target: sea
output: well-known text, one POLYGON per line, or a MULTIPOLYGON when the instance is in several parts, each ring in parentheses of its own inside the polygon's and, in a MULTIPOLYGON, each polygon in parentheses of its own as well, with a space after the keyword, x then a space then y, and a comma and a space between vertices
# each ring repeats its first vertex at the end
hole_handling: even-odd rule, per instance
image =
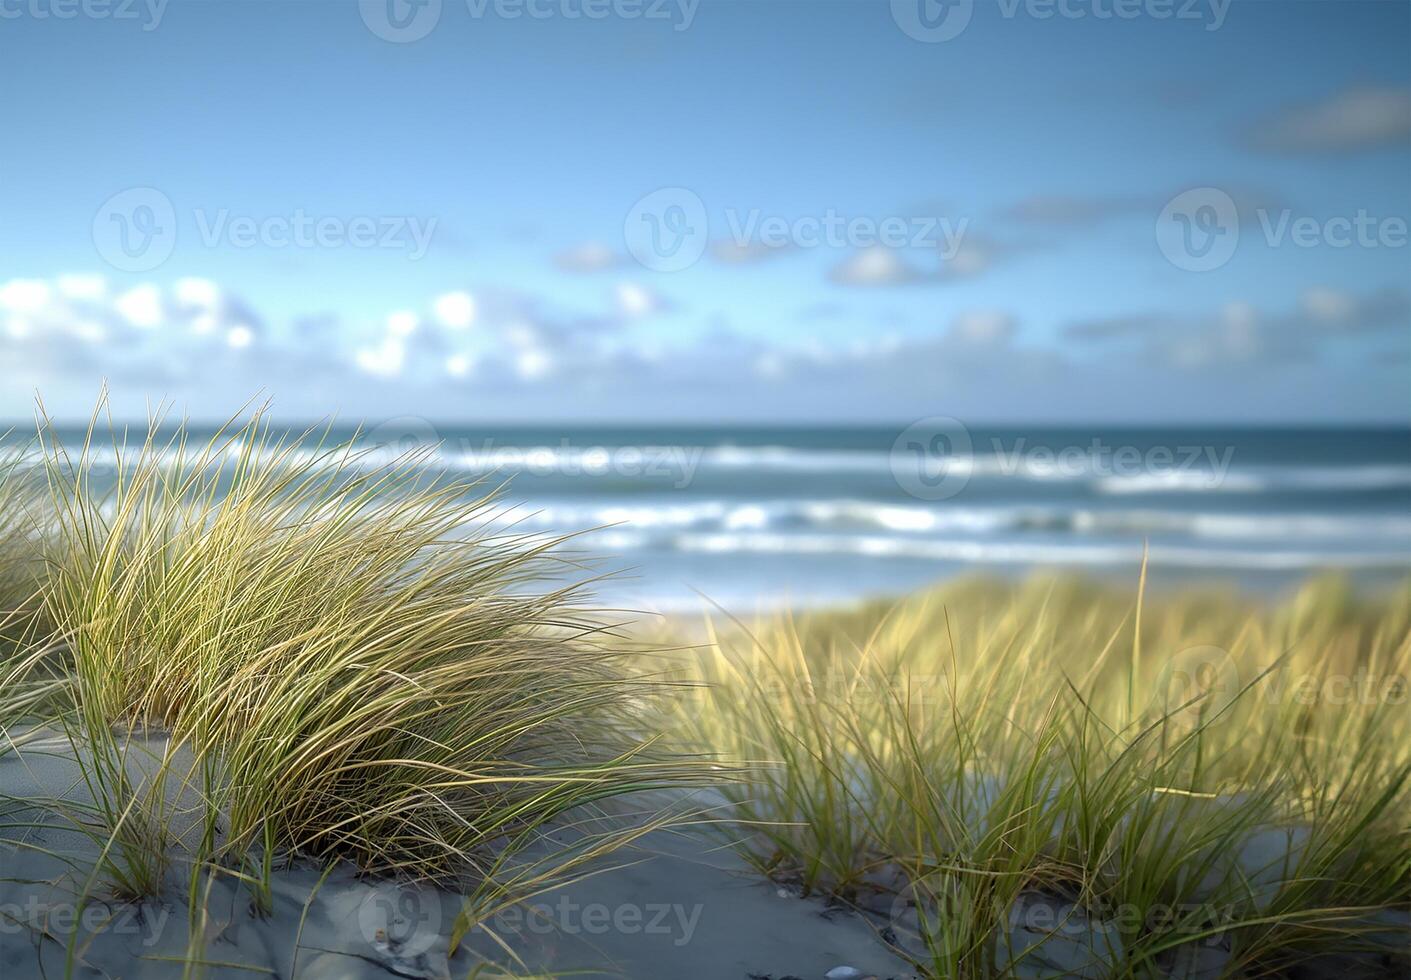
MULTIPOLYGON (((1265 594, 1282 592, 1313 576, 1333 572, 1372 589, 1404 582, 1411 574, 1411 428, 1295 428, 977 427, 940 417, 891 426, 579 426, 446 423, 408 416, 365 428, 356 437, 386 457, 419 450, 430 468, 502 489, 502 520, 517 531, 546 536, 573 535, 567 546, 598 579, 593 587, 597 601, 623 608, 679 614, 718 605, 743 615, 781 606, 814 606, 901 595, 962 575, 1013 577, 1058 571, 1135 584, 1145 554, 1151 588, 1232 588, 1265 594)), ((63 441, 78 446, 80 430, 62 430, 63 441)))

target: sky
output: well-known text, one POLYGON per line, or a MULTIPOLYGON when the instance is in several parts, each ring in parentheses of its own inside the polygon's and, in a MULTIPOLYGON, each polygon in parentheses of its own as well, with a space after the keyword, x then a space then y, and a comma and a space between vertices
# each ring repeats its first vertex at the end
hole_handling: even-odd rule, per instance
POLYGON ((523 421, 886 422, 942 414, 980 423, 1406 423, 1411 393, 1411 4, 1402 0, 365 0, 0 0, 0 79, 6 86, 0 188, 0 418, 30 418, 37 393, 57 417, 85 417, 105 381, 121 414, 163 399, 197 418, 219 418, 259 394, 290 418, 419 416, 523 421))

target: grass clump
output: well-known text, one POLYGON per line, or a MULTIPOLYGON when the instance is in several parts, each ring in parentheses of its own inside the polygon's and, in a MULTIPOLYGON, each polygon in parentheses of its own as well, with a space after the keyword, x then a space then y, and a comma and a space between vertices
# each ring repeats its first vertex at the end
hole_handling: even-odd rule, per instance
POLYGON ((495 494, 431 471, 425 454, 378 460, 351 443, 331 445, 317 432, 277 436, 260 410, 194 445, 186 427, 156 418, 132 439, 96 413, 82 448, 72 453, 43 419, 36 465, 47 481, 41 608, 52 631, 25 654, 43 662, 68 695, 48 720, 68 733, 81 759, 92 805, 65 811, 104 842, 107 884, 122 897, 145 897, 162 889, 172 852, 247 881, 260 902, 275 866, 299 859, 347 862, 366 873, 428 879, 505 897, 499 887, 534 888, 640 832, 638 825, 541 853, 549 825, 596 813, 614 797, 709 779, 712 767, 665 753, 639 720, 662 686, 584 603, 553 543, 489 529, 495 494), (165 742, 156 760, 134 766, 132 743, 155 731, 165 742), (515 865, 515 853, 539 847, 528 866, 515 865))
POLYGON ((740 844, 747 857, 769 876, 877 913, 883 933, 932 977, 1031 975, 1153 976, 1188 965, 1201 944, 1214 949, 1225 975, 1267 974, 1333 949, 1405 956, 1377 917, 1411 908, 1411 722, 1406 684, 1411 667, 1411 590, 1358 601, 1338 581, 1317 582, 1273 609, 1228 596, 1187 596, 1146 603, 1070 580, 1036 580, 1019 587, 971 581, 899 603, 721 630, 687 669, 706 685, 677 719, 686 740, 767 765, 760 782, 725 790, 751 828, 740 844))
MULTIPOLYGON (((44 615, 42 588, 45 570, 43 546, 46 529, 43 518, 46 511, 42 480, 37 479, 32 466, 32 444, 15 440, 12 434, 0 435, 0 716, 7 724, 51 713, 65 686, 64 676, 51 671, 52 651, 47 648, 54 630, 44 615)), ((10 748, 0 740, 0 757, 10 748)))

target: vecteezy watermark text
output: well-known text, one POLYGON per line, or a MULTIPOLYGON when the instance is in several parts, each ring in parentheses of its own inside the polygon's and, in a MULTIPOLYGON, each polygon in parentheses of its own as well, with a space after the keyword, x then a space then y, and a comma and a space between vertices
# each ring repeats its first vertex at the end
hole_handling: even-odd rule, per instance
POLYGON ((205 247, 215 248, 223 243, 235 248, 343 248, 407 250, 409 259, 416 260, 424 257, 433 239, 438 221, 435 217, 362 215, 350 217, 309 215, 302 209, 295 209, 292 213, 256 216, 235 214, 225 207, 213 211, 198 208, 192 211, 200 240, 205 247))
POLYGON ((968 428, 956 418, 935 416, 914 422, 897 436, 890 455, 890 466, 897 484, 909 494, 923 500, 949 499, 962 491, 974 475, 1042 480, 1055 479, 1089 479, 1107 482, 1108 486, 1180 484, 1195 489, 1212 489, 1223 484, 1234 456, 1234 446, 1192 445, 1114 445, 1099 437, 1080 443, 1057 446, 1032 442, 1022 435, 1009 441, 997 436, 989 438, 988 446, 978 451, 968 428))
POLYGON ((562 438, 557 445, 528 447, 499 446, 492 440, 485 440, 477 447, 462 439, 458 463, 472 470, 487 472, 497 470, 525 473, 532 476, 596 477, 613 476, 669 480, 675 489, 682 489, 691 483, 704 452, 704 448, 669 445, 617 446, 577 446, 562 438))
MULTIPOLYGON (((1205 31, 1216 31, 1222 27, 1233 0, 981 0, 986 11, 997 11, 1006 21, 1023 17, 1037 21, 1054 20, 1130 21, 1142 19, 1157 21, 1175 21, 1199 24, 1205 31)), ((891 12, 894 23, 909 37, 929 44, 952 40, 960 36, 970 24, 977 8, 976 0, 891 0, 891 12)))
MULTIPOLYGON (((1155 232, 1159 250, 1173 266, 1187 271, 1204 272, 1224 267, 1234 256, 1248 222, 1243 222, 1235 199, 1225 190, 1214 187, 1197 187, 1182 192, 1168 201, 1157 217, 1155 232)), ((1408 219, 1402 215, 1377 215, 1362 207, 1351 213, 1319 217, 1295 213, 1292 209, 1252 208, 1259 233, 1267 247, 1357 249, 1404 248, 1411 239, 1408 219)))
POLYGON ((36 895, 30 895, 22 902, 0 902, 0 936, 30 933, 37 935, 66 936, 78 931, 88 935, 103 933, 137 937, 144 947, 150 948, 160 941, 171 912, 157 903, 125 903, 114 905, 98 902, 79 904, 64 902, 46 902, 36 895))
MULTIPOLYGON (((298 207, 290 213, 262 214, 241 214, 230 209, 197 207, 189 213, 200 243, 205 248, 334 249, 339 248, 380 249, 406 252, 410 261, 423 258, 431 246, 438 224, 438 218, 407 215, 316 215, 298 207)), ((103 203, 94 215, 91 232, 97 253, 114 268, 128 272, 146 272, 161 266, 174 252, 178 237, 179 215, 174 202, 163 192, 153 187, 137 187, 118 192, 103 203)))
MULTIPOLYGON (((523 19, 540 21, 551 19, 597 21, 613 19, 667 22, 675 32, 688 30, 694 21, 700 0, 465 0, 466 9, 473 21, 494 18, 510 21, 523 19)), ((440 23, 444 0, 360 0, 359 7, 363 23, 373 35, 392 43, 410 43, 426 37, 440 23)))
POLYGON ((28 19, 37 21, 85 19, 123 21, 140 21, 143 32, 151 31, 159 27, 169 0, 0 0, 0 20, 28 19))
MULTIPOLYGON (((724 207, 724 236, 715 245, 743 253, 757 250, 820 249, 920 248, 936 252, 942 260, 951 260, 960 251, 968 225, 966 217, 954 220, 938 215, 849 215, 829 207, 820 213, 786 216, 754 208, 724 207)), ((703 255, 712 238, 711 224, 704 201, 694 192, 684 187, 665 187, 649 193, 635 202, 624 217, 623 232, 627 250, 643 267, 662 272, 680 271, 692 265, 703 255)))
POLYGON ((624 903, 612 906, 599 902, 579 903, 566 894, 552 901, 531 902, 526 906, 512 906, 495 914, 490 921, 498 933, 547 935, 554 934, 595 936, 613 933, 623 935, 658 935, 671 937, 673 945, 681 947, 690 943, 705 907, 699 903, 688 907, 678 903, 624 903))
POLYGON ((465 0, 472 17, 478 19, 491 16, 507 19, 527 18, 537 20, 556 18, 567 20, 605 20, 609 19, 670 21, 675 31, 688 30, 694 20, 700 0, 465 0))
POLYGON ((1264 676, 1242 666, 1227 649, 1210 645, 1199 645, 1180 650, 1165 658, 1151 688, 1151 707, 1162 714, 1188 707, 1198 707, 1209 716, 1219 714, 1244 695, 1250 682, 1258 680, 1258 690, 1248 695, 1269 705, 1328 705, 1340 707, 1386 705, 1401 706, 1411 700, 1411 684, 1406 675, 1396 672, 1376 673, 1362 666, 1349 672, 1328 667, 1312 673, 1283 667, 1264 676))
POLYGON ((731 243, 742 248, 756 243, 767 248, 869 248, 879 246, 891 248, 939 248, 944 259, 952 258, 959 249, 968 221, 963 218, 953 223, 940 216, 887 216, 880 219, 868 216, 848 216, 828 208, 821 214, 787 218, 777 215, 766 215, 757 208, 743 212, 728 207, 724 213, 731 243))

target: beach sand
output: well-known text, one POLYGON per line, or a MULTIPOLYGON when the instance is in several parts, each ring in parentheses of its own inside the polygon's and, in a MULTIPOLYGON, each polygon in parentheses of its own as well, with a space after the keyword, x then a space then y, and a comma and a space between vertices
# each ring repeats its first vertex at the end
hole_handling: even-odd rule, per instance
MULTIPOLYGON (((67 800, 76 818, 89 795, 67 739, 51 733, 10 733, 30 740, 0 757, 0 975, 7 977, 182 977, 192 951, 205 963, 202 976, 223 980, 261 976, 320 980, 466 977, 489 957, 506 964, 513 949, 521 976, 574 971, 575 975, 682 980, 759 977, 819 978, 844 966, 859 971, 842 976, 912 977, 914 972, 878 939, 875 923, 817 900, 800 898, 760 878, 731 851, 676 832, 653 831, 584 877, 499 914, 472 932, 452 957, 447 939, 463 900, 449 891, 369 879, 338 868, 329 874, 303 866, 274 872, 271 914, 255 914, 249 893, 227 876, 203 878, 193 924, 190 875, 175 852, 162 896, 136 903, 113 900, 92 874, 101 845, 54 813, 27 805, 37 799, 67 800)), ((151 772, 164 747, 160 738, 134 738, 125 756, 134 783, 151 772)), ((165 793, 178 837, 198 830, 184 815, 193 800, 175 778, 165 793)))

